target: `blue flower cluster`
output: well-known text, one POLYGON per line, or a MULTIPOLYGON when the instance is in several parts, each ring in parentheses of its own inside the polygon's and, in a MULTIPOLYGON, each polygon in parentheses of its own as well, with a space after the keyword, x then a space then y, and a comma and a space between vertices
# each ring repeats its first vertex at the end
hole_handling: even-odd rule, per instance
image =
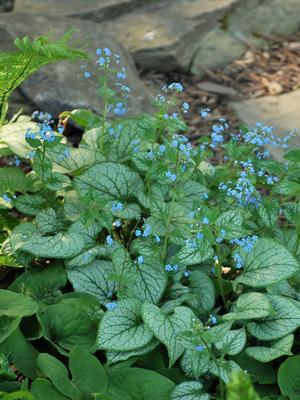
MULTIPOLYGON (((257 241, 258 237, 255 235, 251 236, 249 236, 239 239, 232 239, 230 242, 231 244, 235 244, 242 248, 245 252, 249 253, 253 248, 255 242, 257 241)), ((244 268, 244 264, 241 256, 239 252, 234 252, 233 257, 235 263, 235 267, 238 269, 244 268)))
POLYGON ((115 212, 123 210, 124 206, 121 202, 116 202, 118 203, 114 203, 111 208, 112 212, 115 212))
POLYGON ((175 263, 174 265, 168 264, 166 264, 165 267, 165 271, 170 272, 175 271, 179 268, 178 267, 175 263))

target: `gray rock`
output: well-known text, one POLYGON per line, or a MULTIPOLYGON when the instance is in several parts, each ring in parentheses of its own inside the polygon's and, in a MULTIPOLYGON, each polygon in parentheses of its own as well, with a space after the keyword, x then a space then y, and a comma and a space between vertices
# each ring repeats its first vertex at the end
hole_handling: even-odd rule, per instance
POLYGON ((227 64, 243 55, 247 48, 245 44, 235 37, 228 31, 216 28, 203 37, 200 47, 195 56, 192 63, 191 70, 192 73, 200 77, 205 76, 207 70, 213 69, 227 64))
POLYGON ((232 32, 244 32, 245 34, 260 33, 264 35, 287 36, 297 31, 300 26, 300 0, 252 0, 243 2, 241 5, 237 6, 233 12, 228 17, 227 21, 228 29, 232 32))
POLYGON ((78 17, 82 19, 86 19, 98 22, 107 19, 111 19, 128 12, 148 1, 146 0, 87 0, 41 0, 15 0, 14 12, 29 12, 50 15, 74 17, 78 17))
MULTIPOLYGON (((256 122, 261 122, 267 125, 276 127, 276 134, 283 138, 293 130, 297 128, 298 132, 295 141, 296 146, 300 146, 300 138, 299 134, 300 130, 300 115, 299 111, 300 97, 300 90, 296 90, 296 91, 277 96, 267 96, 256 99, 253 99, 240 102, 231 102, 230 105, 238 116, 248 127, 255 126, 256 122)), ((282 160, 282 150, 274 148, 270 148, 271 153, 275 159, 282 160)))
POLYGON ((122 44, 126 49, 134 58, 138 66, 145 70, 155 69, 161 71, 184 70, 188 70, 192 59, 198 48, 201 44, 202 37, 218 24, 218 20, 229 12, 230 8, 242 0, 220 0, 216 1, 206 0, 163 0, 158 2, 148 4, 129 13, 123 15, 111 21, 104 22, 105 29, 114 33, 117 40, 122 39, 122 44))
MULTIPOLYGON (((85 50, 92 55, 98 47, 108 47, 121 56, 122 63, 127 71, 127 84, 131 89, 129 108, 132 113, 148 112, 151 107, 149 93, 139 78, 132 59, 124 51, 108 34, 104 32, 101 26, 92 22, 87 23, 76 19, 59 17, 49 17, 40 15, 28 14, 11 13, 0 15, 0 34, 7 39, 0 42, 0 50, 8 50, 13 48, 14 37, 27 35, 32 39, 43 34, 55 27, 54 39, 60 36, 69 29, 73 27, 76 31, 73 36, 73 42, 86 45, 85 50)), ((56 115, 62 111, 77 108, 87 108, 101 113, 101 103, 100 98, 97 94, 99 72, 93 72, 91 79, 83 79, 80 67, 84 61, 76 62, 59 62, 44 67, 39 71, 33 74, 20 88, 22 96, 28 99, 28 103, 33 102, 35 109, 43 110, 56 115)), ((92 58, 91 65, 96 64, 92 58)))

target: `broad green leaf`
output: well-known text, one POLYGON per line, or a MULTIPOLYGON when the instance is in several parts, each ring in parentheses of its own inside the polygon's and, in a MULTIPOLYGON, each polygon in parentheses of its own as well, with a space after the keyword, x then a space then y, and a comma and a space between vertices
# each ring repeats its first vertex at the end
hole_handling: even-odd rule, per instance
POLYGON ((1 127, 0 132, 0 143, 5 143, 13 153, 19 157, 23 158, 27 158, 29 153, 32 149, 26 141, 25 138, 25 134, 28 128, 33 131, 37 131, 38 127, 37 123, 26 121, 27 122, 21 121, 23 122, 18 122, 6 124, 1 127))
POLYGON ((278 373, 278 383, 282 394, 289 397, 290 400, 299 400, 300 396, 300 354, 292 357, 287 358, 280 366, 278 373))
POLYGON ((92 355, 86 350, 79 346, 75 346, 72 350, 69 355, 69 368, 72 374, 72 381, 80 390, 83 395, 85 400, 93 399, 92 393, 106 393, 108 385, 108 381, 106 373, 103 367, 96 357, 92 355))
POLYGON ((110 364, 116 363, 122 361, 128 360, 129 358, 137 356, 141 356, 148 353, 152 351, 157 347, 158 347, 159 343, 154 337, 149 343, 144 346, 140 348, 129 351, 107 351, 106 354, 107 362, 110 364))
POLYGON ((22 169, 15 167, 2 167, 0 170, 0 193, 11 193, 20 192, 24 193, 29 190, 32 190, 32 185, 30 179, 28 179, 22 169))
POLYGON ((197 351, 195 345, 194 348, 185 350, 183 356, 180 361, 181 367, 187 376, 192 378, 197 379, 207 373, 209 369, 211 356, 208 349, 201 351, 197 351))
POLYGON ((129 168, 122 164, 110 162, 102 162, 88 169, 84 174, 77 178, 75 183, 77 188, 81 194, 85 194, 91 190, 93 191, 103 198, 110 200, 116 200, 125 203, 129 197, 136 196, 141 191, 143 191, 143 182, 140 176, 129 168))
POLYGON ((244 268, 240 276, 235 281, 235 286, 240 283, 253 287, 264 287, 290 277, 297 272, 299 272, 299 263, 290 253, 287 249, 271 239, 258 239, 255 243, 252 250, 248 253, 243 251, 241 255, 244 262, 244 268))
POLYGON ((145 325, 143 323, 141 319, 141 304, 139 300, 135 299, 125 299, 117 302, 117 307, 113 310, 107 311, 100 322, 98 337, 98 348, 103 349, 117 351, 127 351, 137 349, 148 344, 153 339, 153 335, 150 329, 145 325))
POLYGON ((195 381, 192 381, 188 382, 184 382, 176 386, 171 396, 171 400, 209 400, 209 395, 205 393, 203 393, 203 385, 199 382, 195 381))
POLYGON ((113 273, 113 265, 110 261, 100 260, 95 260, 88 264, 80 267, 70 268, 67 269, 68 278, 72 285, 74 290, 77 291, 92 294, 99 299, 100 303, 105 304, 110 301, 111 294, 115 292, 116 286, 113 281, 109 280, 109 276, 113 273))
POLYGON ((90 148, 74 148, 68 147, 68 151, 69 155, 66 157, 64 152, 67 147, 62 144, 60 144, 47 151, 47 155, 53 163, 53 170, 57 172, 64 173, 68 173, 75 174, 82 169, 103 161, 103 158, 99 152, 94 149, 90 148))
POLYGON ((19 324, 21 320, 21 318, 19 317, 13 317, 3 316, 1 317, 0 318, 0 343, 4 341, 6 339, 15 331, 19 324))
POLYGON ((65 269, 62 265, 56 264, 49 266, 45 268, 34 269, 26 271, 21 275, 10 285, 9 289, 15 292, 24 293, 27 295, 31 296, 34 300, 39 301, 46 303, 50 303, 54 301, 55 296, 61 294, 60 289, 66 285, 67 281, 67 277, 65 269))
POLYGON ((271 201, 265 201, 259 206, 258 210, 258 214, 262 221, 264 225, 268 227, 268 228, 272 228, 276 223, 278 221, 279 213, 279 204, 277 201, 273 200, 271 201))
POLYGON ((173 262, 181 264, 185 266, 199 264, 213 257, 213 250, 211 246, 211 242, 204 238, 199 242, 197 242, 197 247, 190 246, 189 243, 183 245, 182 247, 174 257, 173 262))
POLYGON ((258 361, 263 362, 269 362, 282 356, 287 355, 292 355, 291 351, 294 341, 294 336, 295 335, 291 334, 273 343, 271 347, 260 346, 252 347, 248 347, 246 350, 247 355, 252 358, 258 361))
POLYGON ((234 371, 240 371, 241 369, 237 363, 231 360, 230 361, 224 360, 219 360, 218 359, 216 364, 215 361, 211 361, 210 368, 210 372, 221 379, 227 384, 229 383, 231 376, 234 371))
POLYGON ((58 259, 62 258, 70 258, 75 256, 80 253, 84 246, 85 242, 81 235, 76 233, 59 233, 53 236, 42 236, 35 234, 27 241, 21 246, 21 250, 30 253, 36 257, 43 258, 54 258, 58 259))
POLYGON ((42 234, 53 233, 57 232, 60 228, 60 225, 57 219, 56 213, 54 209, 52 208, 48 208, 40 211, 37 215, 35 219, 35 222, 38 229, 42 234))
POLYGON ((208 274, 201 270, 193 270, 190 276, 189 283, 189 287, 190 291, 194 296, 189 299, 188 297, 187 303, 189 304, 202 314, 206 314, 212 310, 214 306, 215 302, 215 287, 211 279, 208 274))
POLYGON ((262 293, 251 292, 240 295, 235 306, 233 307, 232 312, 223 315, 221 319, 229 321, 242 320, 255 319, 262 318, 266 317, 270 315, 274 315, 274 311, 270 300, 268 296, 262 293))
POLYGON ((243 349, 245 346, 247 338, 245 328, 235 330, 231 330, 225 334, 221 341, 215 342, 215 346, 222 354, 235 355, 239 354, 243 349))
POLYGON ((23 195, 17 196, 13 203, 15 208, 22 213, 28 215, 35 216, 42 210, 44 206, 45 200, 42 196, 38 195, 33 195, 25 194, 23 195))
POLYGON ((48 340, 64 349, 71 350, 76 345, 81 345, 89 349, 93 348, 96 338, 97 329, 91 316, 88 312, 87 303, 83 301, 81 306, 79 301, 77 306, 76 304, 70 302, 67 304, 60 303, 49 306, 37 314, 38 318, 43 329, 43 336, 48 340))
POLYGON ((298 195, 300 192, 300 184, 296 182, 285 179, 286 180, 280 182, 273 187, 273 192, 288 197, 290 197, 298 195))
POLYGON ((133 272, 135 277, 134 281, 129 283, 128 288, 131 293, 137 298, 143 301, 156 304, 161 298, 166 288, 167 282, 167 275, 162 265, 150 259, 145 257, 143 264, 135 264, 133 267, 133 272))
POLYGON ((68 400, 71 398, 62 394, 62 393, 55 389, 55 387, 47 380, 43 378, 38 378, 32 383, 31 388, 31 392, 34 396, 35 400, 68 400))
POLYGON ((243 226, 244 214, 245 212, 239 208, 234 209, 225 212, 218 217, 216 221, 216 224, 220 230, 224 229, 225 233, 223 236, 226 240, 230 240, 241 237, 245 236, 249 233, 243 226))
POLYGON ((272 340, 281 338, 294 331, 300 326, 300 307, 295 304, 297 303, 288 298, 281 296, 268 294, 267 296, 271 303, 274 312, 265 318, 264 319, 247 323, 247 329, 255 338, 262 340, 272 340))
POLYGON ((40 370, 42 371, 43 375, 49 378, 56 389, 63 394, 68 397, 75 400, 80 398, 80 393, 77 387, 69 380, 68 375, 68 371, 64 364, 58 360, 54 357, 46 353, 40 353, 37 359, 37 363, 40 370))
POLYGON ((208 189, 203 185, 197 182, 192 180, 189 180, 182 183, 176 187, 175 192, 176 195, 175 200, 181 205, 187 208, 188 209, 193 210, 194 208, 194 204, 198 204, 199 203, 199 199, 203 198, 204 195, 208 193, 208 189))
POLYGON ((25 316, 29 316, 34 314, 38 310, 38 306, 36 302, 32 300, 32 298, 26 295, 20 293, 16 293, 6 289, 0 289, 0 317, 4 316, 21 318, 25 316))
POLYGON ((19 329, 16 329, 4 342, 0 344, 0 352, 2 352, 8 356, 11 362, 22 374, 31 379, 35 379, 37 376, 37 366, 36 362, 38 354, 38 352, 29 341, 27 341, 19 329))
POLYGON ((154 305, 145 303, 143 306, 142 311, 142 317, 145 323, 151 330, 157 339, 161 341, 167 348, 169 357, 169 366, 173 365, 179 357, 183 354, 184 348, 180 341, 179 334, 184 331, 188 330, 191 326, 192 319, 195 317, 193 313, 188 307, 176 307, 173 314, 168 316, 164 315, 158 307, 154 305))
POLYGON ((112 370, 109 375, 109 383, 111 388, 123 390, 129 395, 132 400, 169 400, 174 387, 174 383, 165 377, 153 371, 139 368, 124 368, 120 369, 112 370))

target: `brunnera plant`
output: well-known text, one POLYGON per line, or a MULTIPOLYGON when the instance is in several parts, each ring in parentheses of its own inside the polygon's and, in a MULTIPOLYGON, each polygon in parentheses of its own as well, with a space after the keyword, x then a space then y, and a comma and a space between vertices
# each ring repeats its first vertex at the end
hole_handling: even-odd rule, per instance
MULTIPOLYGON (((293 134, 283 138, 276 136, 273 128, 258 124, 252 129, 242 126, 240 132, 232 133, 225 119, 213 126, 211 134, 203 137, 193 146, 184 134, 188 130, 181 116, 189 110, 188 103, 179 104, 176 95, 184 89, 176 82, 166 85, 154 100, 157 111, 152 115, 126 116, 130 90, 126 83, 126 73, 117 54, 105 47, 96 51, 96 65, 101 73, 98 90, 103 106, 99 116, 86 110, 65 111, 61 119, 71 118, 85 130, 78 148, 69 147, 62 134, 63 126, 56 126, 47 114, 35 113, 38 123, 22 117, 22 128, 27 123, 27 130, 20 133, 20 119, 2 129, 0 136, 1 150, 15 154, 15 165, 1 168, 1 217, 4 222, 1 262, 6 265, 25 269, 6 290, 0 290, 0 352, 32 383, 27 386, 36 399, 101 399, 194 400, 225 399, 227 383, 228 400, 235 399, 242 386, 244 400, 299 398, 298 374, 288 375, 285 363, 290 362, 296 371, 300 360, 291 354, 299 352, 298 329, 300 325, 299 265, 300 247, 300 150, 290 145, 293 134), (269 146, 281 147, 285 153, 283 163, 271 159, 269 146), (40 342, 49 345, 56 358, 39 350, 40 342), (218 166, 211 163, 216 151, 221 153, 223 161, 218 166), (84 374, 79 373, 78 367, 83 367, 84 374)), ((81 69, 85 80, 91 76, 90 68, 85 64, 81 69)), ((210 110, 202 109, 199 118, 208 118, 210 110)))

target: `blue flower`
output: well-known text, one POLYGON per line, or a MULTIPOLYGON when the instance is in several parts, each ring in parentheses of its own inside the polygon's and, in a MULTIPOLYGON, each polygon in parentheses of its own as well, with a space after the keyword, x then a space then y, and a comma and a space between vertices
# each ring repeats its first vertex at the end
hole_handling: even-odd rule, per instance
POLYGON ((213 325, 217 324, 217 320, 216 316, 212 315, 210 315, 210 323, 213 325))
POLYGON ((160 237, 156 234, 154 236, 156 242, 159 243, 161 241, 160 237))
POLYGON ((209 224, 210 221, 209 220, 207 217, 204 217, 202 220, 203 224, 207 224, 205 225, 209 224))
POLYGON ((169 180, 173 182, 177 179, 176 174, 172 174, 171 171, 167 171, 165 174, 165 175, 169 180))
POLYGON ((187 270, 183 273, 184 277, 189 277, 191 275, 191 271, 187 270))
POLYGON ((209 114, 210 110, 209 108, 205 108, 205 109, 200 110, 200 116, 203 118, 207 118, 209 114))
POLYGON ((11 198, 6 194, 3 194, 2 199, 6 202, 10 203, 11 202, 11 198))
POLYGON ((171 264, 166 264, 165 266, 165 270, 168 272, 171 272, 173 269, 171 264))
POLYGON ((188 103, 186 102, 185 101, 182 105, 182 107, 183 113, 187 113, 190 107, 188 103))
POLYGON ((19 166, 21 162, 19 158, 17 157, 15 157, 15 161, 14 162, 17 167, 19 166))
POLYGON ((179 83, 173 82, 175 83, 170 83, 172 84, 168 85, 168 89, 177 91, 178 92, 182 92, 184 90, 183 86, 179 83))
POLYGON ((111 236, 112 235, 108 235, 106 238, 106 244, 110 246, 111 245, 113 244, 113 240, 111 236))
POLYGON ((106 56, 111 56, 112 54, 111 50, 108 48, 104 48, 103 51, 106 56))
POLYGON ((149 237, 151 233, 151 226, 147 224, 146 224, 144 228, 143 235, 143 237, 149 237))
POLYGON ((125 113, 126 115, 127 109, 124 103, 122 102, 117 102, 114 109, 113 108, 113 113, 119 116, 123 116, 125 113))
POLYGON ((162 144, 162 145, 159 146, 159 151, 160 153, 164 153, 166 150, 166 146, 162 144))
POLYGON ((142 235, 142 233, 140 229, 137 229, 135 232, 135 236, 137 237, 141 237, 142 235))
POLYGON ((117 72, 116 77, 117 75, 117 78, 121 80, 125 80, 126 78, 126 71, 124 67, 123 68, 122 66, 121 71, 117 72))
POLYGON ((196 238, 200 240, 201 239, 203 238, 203 233, 199 232, 196 234, 196 238))
POLYGON ((87 79, 91 77, 91 73, 88 71, 84 71, 83 75, 85 79, 86 77, 87 79))
POLYGON ((201 352, 205 350, 205 346, 201 345, 197 345, 196 347, 195 345, 195 350, 199 352, 201 352))
POLYGON ((137 260, 137 261, 139 265, 143 264, 144 260, 144 257, 143 256, 139 256, 137 260))
POLYGON ((113 204, 111 208, 112 212, 114 212, 121 211, 124 207, 122 203, 120 202, 113 204))
POLYGON ((243 261, 239 253, 235 253, 233 256, 233 258, 235 262, 235 267, 238 269, 242 269, 244 265, 243 261))
POLYGON ((122 224, 120 220, 116 220, 115 222, 114 220, 113 226, 117 227, 118 228, 122 226, 122 224))
POLYGON ((106 305, 107 310, 111 310, 110 311, 115 309, 117 307, 117 303, 115 302, 110 302, 106 304, 106 305))

